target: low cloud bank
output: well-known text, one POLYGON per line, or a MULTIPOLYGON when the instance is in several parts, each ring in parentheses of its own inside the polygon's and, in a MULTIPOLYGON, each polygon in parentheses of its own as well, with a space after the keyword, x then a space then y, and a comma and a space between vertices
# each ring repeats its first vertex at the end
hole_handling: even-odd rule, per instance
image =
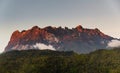
POLYGON ((47 45, 40 43, 36 43, 36 44, 32 46, 35 48, 37 48, 41 50, 47 50, 45 49, 52 50, 57 50, 51 45, 47 45))
POLYGON ((107 47, 111 47, 112 48, 116 47, 120 47, 120 41, 118 40, 113 40, 109 42, 107 47))

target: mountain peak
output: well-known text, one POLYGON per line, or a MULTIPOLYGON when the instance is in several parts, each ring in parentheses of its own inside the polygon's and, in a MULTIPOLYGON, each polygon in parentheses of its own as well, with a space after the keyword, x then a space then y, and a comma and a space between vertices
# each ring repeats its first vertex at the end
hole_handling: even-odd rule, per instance
POLYGON ((21 31, 17 30, 15 31, 14 31, 11 37, 11 41, 12 41, 16 38, 17 38, 18 35, 19 37, 20 32, 21 31))
POLYGON ((75 28, 82 29, 83 29, 82 25, 79 25, 75 28))
POLYGON ((99 32, 101 31, 97 28, 93 29, 98 32, 99 32))
POLYGON ((56 29, 56 27, 48 26, 43 29, 49 29, 47 30, 52 29, 56 29))
POLYGON ((14 34, 19 34, 20 32, 21 31, 17 30, 12 33, 14 34))
POLYGON ((84 28, 80 25, 79 25, 75 28, 80 32, 82 32, 84 28))
POLYGON ((37 26, 33 26, 32 29, 41 29, 37 26))
POLYGON ((5 47, 5 51, 16 50, 24 50, 36 48, 35 47, 37 43, 37 48, 41 49, 42 48, 44 47, 46 49, 55 48, 57 50, 67 51, 71 50, 76 52, 83 53, 89 52, 95 50, 97 48, 102 48, 106 47, 106 44, 101 44, 101 42, 105 42, 106 43, 112 39, 113 39, 112 37, 108 36, 101 32, 98 28, 92 29, 85 29, 80 25, 79 24, 76 28, 70 29, 67 27, 63 28, 61 27, 55 28, 57 27, 48 26, 44 28, 40 28, 37 26, 31 27, 33 28, 26 30, 22 30, 24 31, 20 32, 17 30, 14 32, 13 33, 9 42, 6 48, 5 47), (39 46, 39 43, 43 44, 39 46), (46 47, 47 45, 47 48, 46 47))

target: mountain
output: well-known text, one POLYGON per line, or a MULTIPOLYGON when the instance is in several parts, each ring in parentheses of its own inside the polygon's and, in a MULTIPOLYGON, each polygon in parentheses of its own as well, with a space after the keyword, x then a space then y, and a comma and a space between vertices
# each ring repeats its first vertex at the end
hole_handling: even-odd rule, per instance
POLYGON ((103 33, 97 28, 93 29, 90 29, 84 28, 80 25, 77 26, 77 27, 70 29, 67 27, 64 28, 60 27, 56 28, 56 27, 49 26, 44 28, 40 28, 37 26, 35 26, 30 29, 21 31, 21 32, 17 30, 14 32, 13 33, 8 44, 5 49, 5 53, 7 51, 16 50, 20 50, 37 49, 49 49, 59 51, 73 51, 79 53, 88 53, 99 49, 106 48, 109 41, 113 40, 114 38, 103 33))

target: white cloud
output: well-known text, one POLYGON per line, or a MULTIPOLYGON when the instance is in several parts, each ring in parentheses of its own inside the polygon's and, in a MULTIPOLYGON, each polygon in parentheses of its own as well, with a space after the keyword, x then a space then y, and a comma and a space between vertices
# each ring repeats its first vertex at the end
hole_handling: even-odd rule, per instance
POLYGON ((40 43, 36 43, 36 44, 32 46, 35 48, 37 48, 41 50, 49 49, 50 50, 57 50, 51 45, 47 45, 40 43))
POLYGON ((118 40, 113 40, 109 42, 107 47, 120 47, 120 41, 118 40))
POLYGON ((0 48, 0 53, 1 53, 5 50, 6 42, 8 41, 2 40, 0 40, 0 45, 1 43, 0 48))

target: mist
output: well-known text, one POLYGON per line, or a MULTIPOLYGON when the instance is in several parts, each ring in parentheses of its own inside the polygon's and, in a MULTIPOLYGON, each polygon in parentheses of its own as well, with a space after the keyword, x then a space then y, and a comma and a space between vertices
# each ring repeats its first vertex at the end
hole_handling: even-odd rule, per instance
POLYGON ((47 45, 40 43, 36 43, 36 44, 32 46, 35 48, 37 48, 41 50, 47 50, 45 49, 52 50, 57 50, 51 45, 47 45))
POLYGON ((118 40, 112 40, 109 42, 107 47, 111 47, 112 48, 116 47, 120 47, 120 41, 118 40))

